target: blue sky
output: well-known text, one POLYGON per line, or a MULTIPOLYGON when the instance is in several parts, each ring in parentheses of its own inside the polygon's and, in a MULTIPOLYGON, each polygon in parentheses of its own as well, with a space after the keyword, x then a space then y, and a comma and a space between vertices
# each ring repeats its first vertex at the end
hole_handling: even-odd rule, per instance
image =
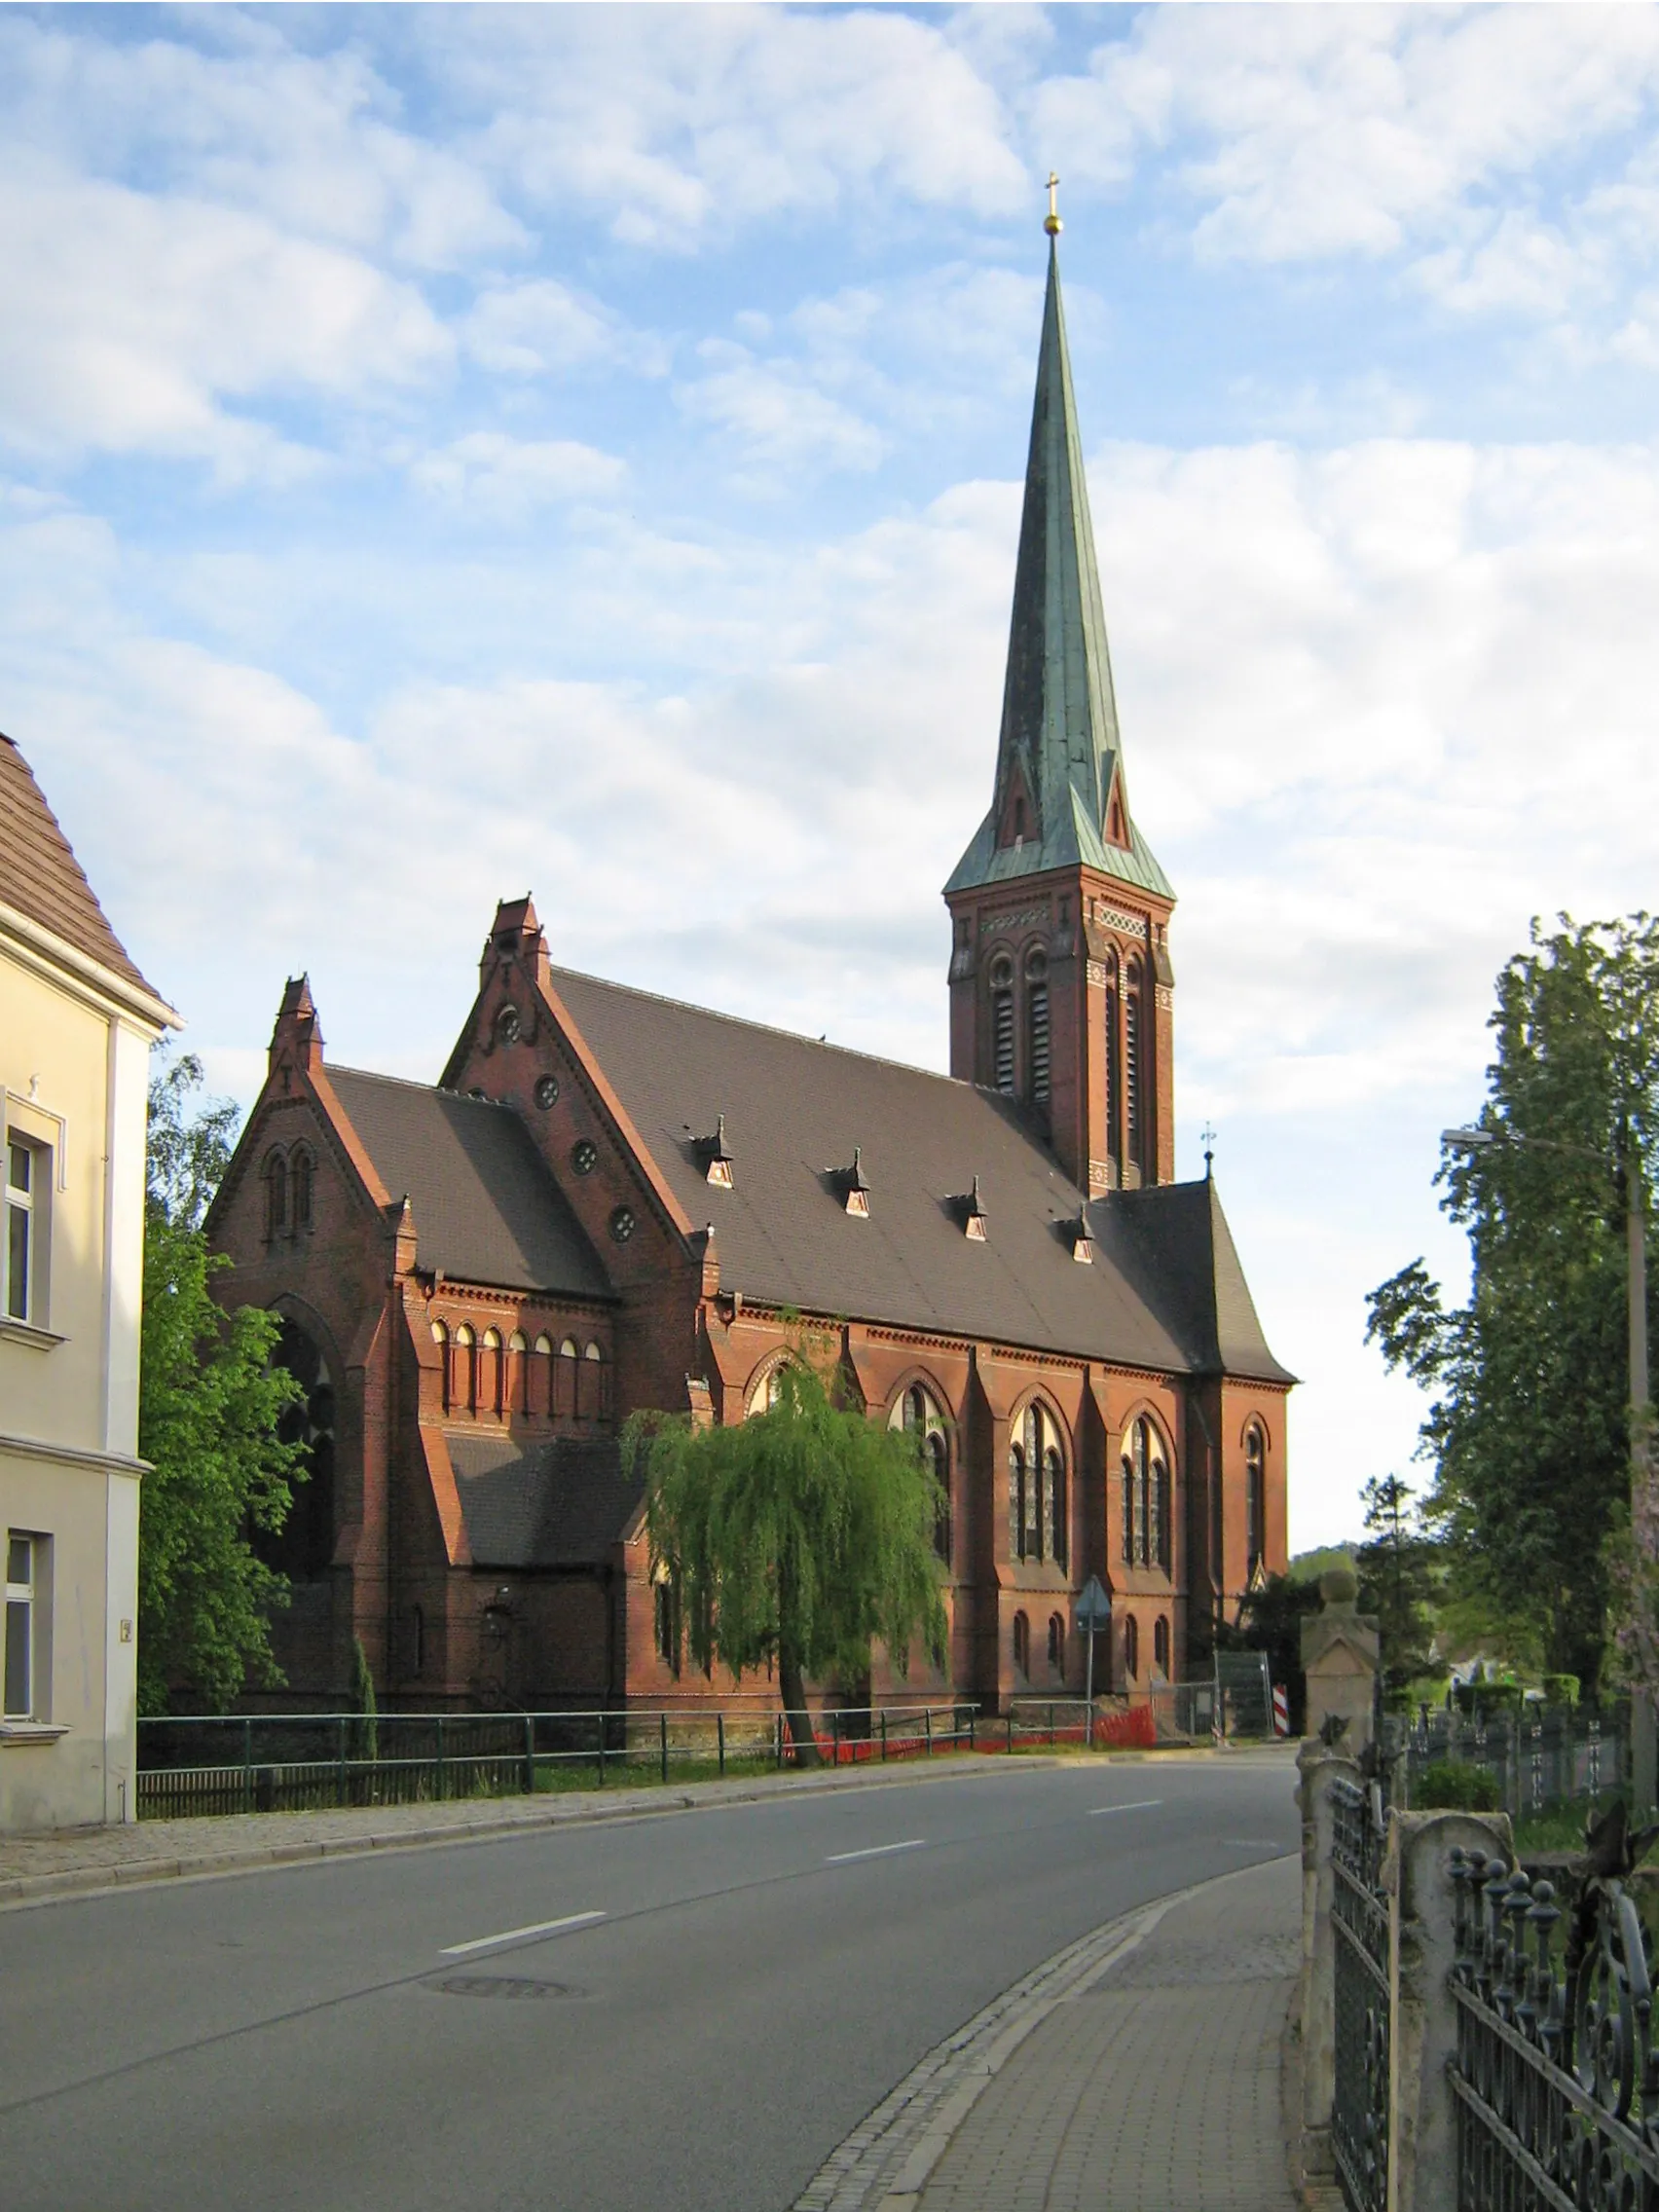
POLYGON ((515 9, 0 11, 0 721, 35 765, 112 917, 225 1091, 252 1095, 283 977, 309 969, 336 1058, 431 1078, 462 1017, 495 899, 533 890, 559 960, 934 1067, 945 1059, 943 880, 988 797, 1040 303, 1044 176, 1060 171, 1068 317, 1135 810, 1175 886, 1181 1170, 1213 1119, 1219 1177, 1275 1349, 1295 1370, 1293 1541, 1350 1531, 1359 1482, 1409 1461, 1419 1408, 1363 1346, 1363 1292, 1419 1251, 1455 1279, 1461 1263, 1430 1190, 1438 1129, 1479 1107, 1493 976, 1538 913, 1610 914, 1652 899, 1659 655, 1659 12, 1652 9, 515 9))

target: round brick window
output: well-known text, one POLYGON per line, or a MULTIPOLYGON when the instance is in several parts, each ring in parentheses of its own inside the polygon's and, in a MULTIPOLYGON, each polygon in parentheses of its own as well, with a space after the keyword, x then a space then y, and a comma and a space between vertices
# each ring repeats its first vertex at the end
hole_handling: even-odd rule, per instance
POLYGON ((519 1039, 521 1032, 521 1018, 518 1009, 510 1003, 502 1006, 497 1017, 496 1026, 498 1041, 504 1045, 511 1045, 519 1039))
POLYGON ((631 1209, 620 1204, 612 1212, 609 1218, 609 1231, 614 1240, 620 1244, 629 1240, 635 1232, 636 1218, 631 1209))
POLYGON ((574 1146, 571 1158, 572 1167, 577 1174, 584 1176, 590 1173, 598 1162, 598 1148, 591 1140, 583 1139, 574 1146))
POLYGON ((536 1104, 543 1109, 552 1108, 560 1095, 560 1087, 557 1077, 549 1074, 541 1076, 535 1083, 534 1093, 536 1104))

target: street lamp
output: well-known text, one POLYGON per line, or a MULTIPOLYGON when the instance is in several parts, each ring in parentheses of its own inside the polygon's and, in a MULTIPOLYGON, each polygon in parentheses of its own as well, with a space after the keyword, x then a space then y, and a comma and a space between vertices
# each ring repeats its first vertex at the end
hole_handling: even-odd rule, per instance
MULTIPOLYGON (((1659 1551, 1652 1523, 1649 1433, 1651 1419, 1649 1388, 1645 1244, 1645 1195, 1641 1153, 1626 1129, 1622 1134, 1610 1162, 1626 1196, 1628 1371, 1632 1427, 1631 1452, 1631 1532, 1642 1564, 1652 1566, 1659 1551)), ((1632 1792, 1635 1812, 1643 1812, 1655 1802, 1657 1781, 1653 1696, 1646 1683, 1639 1683, 1633 1696, 1632 1792)), ((1506 1146, 1546 1149, 1609 1164, 1609 1156, 1599 1149, 1485 1127, 1443 1130, 1441 1144, 1449 1150, 1468 1152, 1506 1146)))

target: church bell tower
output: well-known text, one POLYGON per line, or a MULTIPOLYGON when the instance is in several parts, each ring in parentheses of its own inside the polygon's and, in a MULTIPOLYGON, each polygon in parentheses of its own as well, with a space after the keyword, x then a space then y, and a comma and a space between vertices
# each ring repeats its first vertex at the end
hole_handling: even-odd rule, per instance
POLYGON ((1064 326, 1051 178, 1050 256, 992 806, 943 890, 952 920, 950 1062, 952 1076, 1007 1093, 1044 1125, 1061 1165, 1088 1196, 1173 1180, 1172 983, 1166 933, 1175 894, 1134 823, 1129 804, 1064 326))

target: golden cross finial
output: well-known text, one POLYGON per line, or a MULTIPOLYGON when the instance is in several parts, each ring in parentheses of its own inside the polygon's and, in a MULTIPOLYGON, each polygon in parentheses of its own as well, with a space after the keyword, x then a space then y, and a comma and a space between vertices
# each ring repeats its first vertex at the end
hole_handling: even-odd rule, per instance
POLYGON ((1050 203, 1049 212, 1044 225, 1045 231, 1052 238, 1059 234, 1063 226, 1057 211, 1057 187, 1059 179, 1055 172, 1051 171, 1048 180, 1050 203))

